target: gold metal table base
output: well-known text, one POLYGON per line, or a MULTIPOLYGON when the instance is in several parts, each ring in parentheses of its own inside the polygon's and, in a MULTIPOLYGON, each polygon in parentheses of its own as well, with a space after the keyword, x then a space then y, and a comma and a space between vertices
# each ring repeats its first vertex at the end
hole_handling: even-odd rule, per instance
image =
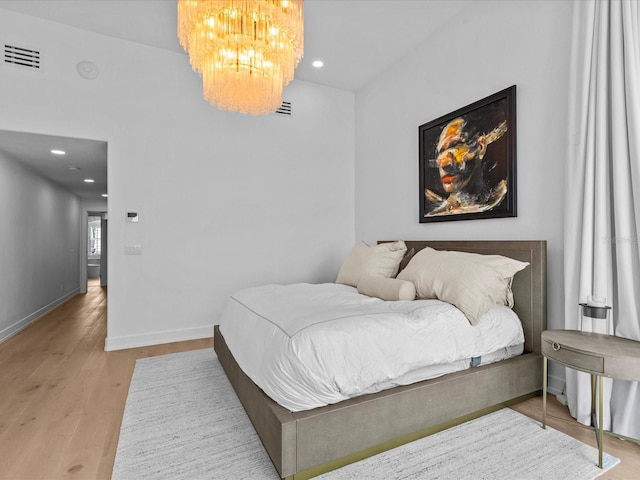
POLYGON ((598 333, 559 329, 561 330, 544 330, 541 335, 543 360, 543 428, 546 428, 546 406, 548 366, 549 359, 560 363, 569 368, 583 372, 591 375, 591 422, 595 431, 598 448, 598 467, 603 468, 603 450, 604 434, 610 435, 640 444, 638 440, 629 438, 603 429, 604 410, 604 379, 609 378, 627 381, 640 381, 640 341, 598 333), (598 392, 596 398, 596 388, 598 392))
MULTIPOLYGON (((598 448, 598 468, 603 468, 603 432, 604 398, 604 382, 602 377, 591 373, 591 421, 595 431, 598 448), (598 407, 598 413, 596 416, 596 384, 598 384, 598 397, 597 401, 598 407)), ((548 360, 546 356, 543 356, 543 401, 542 424, 542 428, 546 429, 547 380, 548 366, 548 360)))

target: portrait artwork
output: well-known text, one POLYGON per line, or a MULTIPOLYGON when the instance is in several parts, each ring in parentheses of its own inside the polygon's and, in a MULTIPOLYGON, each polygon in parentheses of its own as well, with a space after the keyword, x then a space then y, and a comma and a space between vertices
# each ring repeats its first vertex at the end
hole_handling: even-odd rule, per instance
POLYGON ((420 219, 421 223, 438 221, 506 217, 516 217, 516 130, 515 85, 504 90, 444 116, 420 126, 419 131, 420 219))

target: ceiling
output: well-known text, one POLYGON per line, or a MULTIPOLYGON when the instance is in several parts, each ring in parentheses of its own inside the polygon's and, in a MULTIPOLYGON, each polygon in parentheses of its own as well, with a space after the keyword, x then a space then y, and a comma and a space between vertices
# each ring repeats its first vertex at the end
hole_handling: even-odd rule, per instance
POLYGON ((0 130, 0 150, 12 157, 27 164, 30 168, 83 199, 100 199, 102 194, 107 193, 107 142, 90 140, 0 130), (50 152, 53 148, 67 152, 64 156, 54 155, 50 152), (94 183, 86 183, 84 179, 93 179, 94 183))
MULTIPOLYGON (((295 73, 295 78, 349 91, 357 91, 406 55, 433 32, 444 25, 475 0, 304 0, 305 28, 305 55, 295 73), (317 59, 323 60, 325 66, 321 69, 314 68, 310 63, 317 59)), ((176 37, 176 0, 0 0, 0 8, 39 17, 79 28, 168 50, 185 55, 176 37)), ((75 187, 79 172, 67 170, 70 165, 82 168, 81 173, 95 172, 94 176, 98 177, 95 153, 102 151, 104 166, 104 182, 106 186, 106 145, 101 142, 93 145, 88 141, 45 136, 40 140, 9 132, 0 132, 0 148, 21 158, 34 168, 83 197, 87 195, 87 185, 75 187), (48 145, 55 140, 65 144, 70 153, 65 159, 57 159, 65 166, 53 172, 48 145), (39 154, 36 150, 37 145, 43 149, 39 154)))
MULTIPOLYGON (((355 92, 404 56, 413 48, 476 0, 304 0, 305 48, 304 57, 295 73, 295 78, 355 92), (312 67, 311 62, 316 59, 323 59, 325 66, 319 70, 312 67)), ((184 54, 176 36, 176 0, 0 0, 0 7, 88 30, 184 54)))

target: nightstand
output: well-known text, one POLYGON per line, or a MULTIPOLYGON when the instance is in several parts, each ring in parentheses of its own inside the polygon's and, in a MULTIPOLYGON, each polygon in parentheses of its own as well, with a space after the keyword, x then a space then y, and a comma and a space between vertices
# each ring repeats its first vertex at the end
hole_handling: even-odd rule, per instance
POLYGON ((547 363, 549 359, 560 363, 568 367, 591 374, 592 398, 592 421, 596 435, 599 453, 598 466, 602 469, 603 429, 602 423, 603 411, 604 383, 601 377, 608 377, 631 381, 640 381, 640 342, 624 338, 602 334, 572 330, 546 330, 542 334, 543 374, 543 411, 542 426, 546 429, 547 363), (596 397, 596 384, 598 384, 598 414, 595 413, 596 397))

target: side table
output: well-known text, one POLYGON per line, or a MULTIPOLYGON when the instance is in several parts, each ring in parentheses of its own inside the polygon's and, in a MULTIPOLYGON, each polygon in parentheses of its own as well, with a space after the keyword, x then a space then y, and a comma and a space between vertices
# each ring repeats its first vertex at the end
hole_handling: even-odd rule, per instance
POLYGON ((592 421, 596 435, 599 453, 598 460, 598 466, 602 469, 603 435, 603 427, 602 423, 603 413, 604 382, 601 377, 607 377, 631 381, 640 381, 640 342, 624 338, 602 334, 572 330, 547 330, 542 332, 543 376, 543 404, 542 427, 546 428, 547 365, 548 359, 558 362, 568 367, 591 374, 592 399, 592 421), (596 397, 596 384, 598 384, 598 414, 595 413, 596 397))

